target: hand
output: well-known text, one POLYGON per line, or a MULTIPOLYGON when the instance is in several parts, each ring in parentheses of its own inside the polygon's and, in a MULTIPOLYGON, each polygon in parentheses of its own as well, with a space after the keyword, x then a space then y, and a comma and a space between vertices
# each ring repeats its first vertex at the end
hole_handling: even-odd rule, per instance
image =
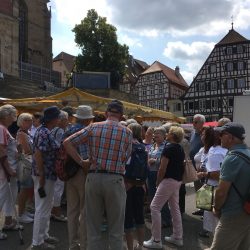
POLYGON ((216 216, 218 218, 220 218, 221 214, 221 211, 216 209, 214 208, 216 207, 213 207, 213 211, 212 211, 215 217, 216 216))
POLYGON ((201 179, 205 177, 206 177, 206 172, 197 172, 197 175, 199 179, 201 179))
POLYGON ((151 157, 148 161, 149 165, 151 165, 155 163, 156 161, 156 159, 152 158, 151 157))
POLYGON ((40 187, 44 187, 45 183, 45 179, 44 175, 40 176, 39 177, 39 185, 40 187))
POLYGON ((17 176, 17 172, 11 168, 8 170, 8 174, 12 177, 16 177, 17 176))

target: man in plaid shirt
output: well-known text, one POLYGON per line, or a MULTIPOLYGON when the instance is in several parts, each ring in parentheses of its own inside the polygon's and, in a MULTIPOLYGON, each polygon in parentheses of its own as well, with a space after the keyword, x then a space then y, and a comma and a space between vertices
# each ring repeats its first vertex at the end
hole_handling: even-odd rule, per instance
POLYGON ((83 168, 90 167, 86 182, 85 191, 85 197, 88 249, 95 250, 103 249, 103 245, 101 231, 101 226, 103 219, 103 212, 106 210, 109 229, 109 249, 114 250, 123 250, 124 216, 125 212, 126 192, 123 177, 125 170, 125 165, 130 156, 132 148, 132 132, 128 129, 120 124, 119 122, 123 114, 123 105, 120 101, 113 100, 108 106, 106 113, 107 121, 92 124, 65 140, 64 145, 67 151, 75 161, 79 162, 83 168), (77 152, 76 147, 83 143, 87 143, 89 148, 89 160, 84 160, 77 152))

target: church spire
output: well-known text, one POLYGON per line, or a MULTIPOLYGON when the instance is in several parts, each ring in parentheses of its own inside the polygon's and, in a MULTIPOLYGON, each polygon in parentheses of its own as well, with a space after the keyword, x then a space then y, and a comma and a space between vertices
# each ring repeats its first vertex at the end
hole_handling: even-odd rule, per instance
POLYGON ((233 24, 234 26, 233 18, 233 14, 231 17, 232 23, 231 21, 232 29, 233 31, 233 24))

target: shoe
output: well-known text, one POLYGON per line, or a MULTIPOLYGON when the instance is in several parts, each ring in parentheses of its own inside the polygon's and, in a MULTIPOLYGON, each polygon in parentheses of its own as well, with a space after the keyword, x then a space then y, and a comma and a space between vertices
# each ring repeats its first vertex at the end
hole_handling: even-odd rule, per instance
POLYGON ((176 239, 171 236, 169 237, 166 236, 165 238, 165 242, 166 241, 169 243, 173 244, 177 246, 181 246, 179 247, 183 246, 183 240, 181 239, 176 239))
POLYGON ((10 223, 12 224, 7 225, 5 224, 3 228, 3 231, 15 231, 22 230, 25 228, 21 225, 16 223, 16 221, 14 222, 10 223))
POLYGON ((27 211, 24 213, 24 214, 33 219, 34 219, 34 214, 27 211))
POLYGON ((197 234, 201 237, 208 238, 210 237, 210 236, 209 232, 205 230, 203 230, 197 234))
POLYGON ((25 213, 20 216, 19 217, 19 222, 24 223, 31 223, 35 220, 34 219, 30 217, 25 213))
POLYGON ((146 241, 143 242, 143 247, 149 248, 152 249, 162 249, 163 245, 162 247, 162 242, 160 241, 158 242, 154 241, 153 236, 150 240, 146 241))
POLYGON ((137 244, 134 248, 134 250, 143 250, 143 246, 138 243, 137 244))
POLYGON ((51 250, 55 249, 55 246, 49 244, 45 242, 39 245, 32 245, 30 249, 33 250, 51 250))
POLYGON ((204 210, 200 209, 196 210, 193 212, 192 211, 192 215, 203 216, 204 210))
POLYGON ((4 233, 0 231, 0 240, 4 240, 7 239, 7 234, 4 233))
POLYGON ((55 237, 51 236, 50 235, 48 239, 47 237, 44 241, 46 243, 53 245, 55 245, 59 243, 59 239, 55 237))
POLYGON ((57 216, 53 214, 51 214, 51 218, 56 221, 63 222, 67 222, 67 217, 66 217, 62 214, 59 216, 57 216))

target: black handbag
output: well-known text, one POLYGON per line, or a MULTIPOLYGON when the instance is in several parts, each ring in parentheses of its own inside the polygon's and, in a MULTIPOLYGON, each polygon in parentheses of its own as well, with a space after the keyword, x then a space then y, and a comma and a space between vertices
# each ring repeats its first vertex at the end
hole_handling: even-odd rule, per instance
POLYGON ((67 156, 68 158, 66 162, 64 167, 65 169, 64 168, 65 174, 66 174, 68 179, 71 178, 76 175, 81 166, 71 157, 69 155, 67 156))

